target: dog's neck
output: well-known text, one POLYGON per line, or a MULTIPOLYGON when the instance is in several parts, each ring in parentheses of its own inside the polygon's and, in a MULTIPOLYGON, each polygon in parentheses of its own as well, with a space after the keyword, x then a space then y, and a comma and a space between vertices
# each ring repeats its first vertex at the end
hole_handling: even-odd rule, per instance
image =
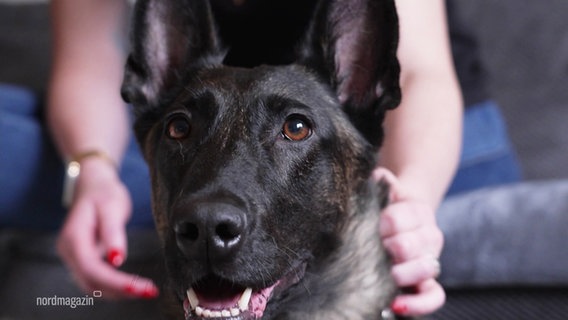
MULTIPOLYGON (((310 291, 309 297, 318 297, 319 301, 313 301, 314 308, 319 310, 309 310, 309 319, 348 319, 353 320, 376 319, 394 319, 389 309, 392 298, 398 290, 390 274, 390 268, 385 268, 385 265, 390 265, 389 258, 382 246, 378 232, 381 198, 376 196, 370 196, 365 199, 351 199, 351 217, 347 219, 348 223, 342 233, 346 236, 341 242, 336 254, 330 257, 331 261, 323 264, 325 268, 306 276, 306 282, 303 287, 297 289, 310 291), (343 291, 344 295, 336 294, 343 291)), ((293 311, 288 312, 286 319, 307 319, 302 310, 297 312, 293 311)), ((378 185, 372 185, 370 193, 376 195, 378 191, 378 185)))

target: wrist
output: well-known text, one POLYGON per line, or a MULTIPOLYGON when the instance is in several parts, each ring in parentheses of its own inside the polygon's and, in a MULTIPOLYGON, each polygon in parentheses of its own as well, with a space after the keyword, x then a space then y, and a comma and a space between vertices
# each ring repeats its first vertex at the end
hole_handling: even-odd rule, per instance
POLYGON ((436 211, 440 203, 441 199, 440 192, 436 189, 439 187, 435 183, 431 184, 425 182, 431 181, 429 177, 407 173, 401 173, 398 177, 402 191, 402 198, 409 200, 419 201, 428 205, 434 210, 436 211))
POLYGON ((102 151, 96 150, 88 150, 90 151, 81 152, 73 155, 67 163, 65 174, 64 189, 63 188, 62 202, 65 207, 70 207, 75 197, 75 192, 77 188, 77 182, 80 176, 89 175, 93 172, 101 178, 110 174, 116 176, 117 170, 117 166, 112 158, 102 151))

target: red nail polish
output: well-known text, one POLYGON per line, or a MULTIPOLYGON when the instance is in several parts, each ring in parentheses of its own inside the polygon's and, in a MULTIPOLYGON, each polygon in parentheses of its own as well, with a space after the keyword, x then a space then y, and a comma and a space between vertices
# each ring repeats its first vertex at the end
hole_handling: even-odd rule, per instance
POLYGON ((122 265, 124 261, 124 254, 121 250, 117 249, 112 249, 108 251, 107 256, 107 261, 112 265, 115 267, 118 267, 122 265))
POLYGON ((158 290, 154 287, 148 287, 144 289, 144 290, 140 295, 141 298, 148 299, 152 299, 156 298, 159 294, 158 290))
POLYGON ((408 309, 407 305, 399 301, 395 301, 391 306, 392 311, 396 314, 402 315, 406 313, 407 313, 408 309))

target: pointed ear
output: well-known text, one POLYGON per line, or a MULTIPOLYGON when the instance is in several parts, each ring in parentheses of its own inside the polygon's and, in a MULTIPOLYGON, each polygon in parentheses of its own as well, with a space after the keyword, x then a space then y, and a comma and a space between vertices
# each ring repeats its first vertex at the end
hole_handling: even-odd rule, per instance
POLYGON ((211 64, 221 63, 223 55, 216 32, 208 0, 138 0, 134 9, 133 26, 131 37, 131 52, 127 61, 121 92, 124 99, 134 104, 136 109, 146 106, 153 106, 158 102, 160 97, 170 89, 180 80, 190 67, 211 64))
POLYGON ((304 43, 300 48, 299 63, 314 70, 327 80, 336 93, 339 100, 355 125, 373 145, 378 146, 382 143, 382 124, 386 110, 394 108, 399 104, 401 96, 399 82, 400 68, 396 54, 398 43, 398 18, 394 0, 321 0, 319 4, 304 43))

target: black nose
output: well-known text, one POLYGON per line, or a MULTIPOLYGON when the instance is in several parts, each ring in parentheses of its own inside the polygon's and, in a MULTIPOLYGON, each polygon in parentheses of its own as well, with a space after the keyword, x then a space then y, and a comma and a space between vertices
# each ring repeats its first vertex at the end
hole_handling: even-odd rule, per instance
POLYGON ((176 214, 178 221, 174 226, 177 244, 180 250, 189 258, 203 260, 222 260, 232 258, 239 249, 244 240, 247 227, 247 219, 244 211, 234 205, 225 203, 201 203, 176 214))

